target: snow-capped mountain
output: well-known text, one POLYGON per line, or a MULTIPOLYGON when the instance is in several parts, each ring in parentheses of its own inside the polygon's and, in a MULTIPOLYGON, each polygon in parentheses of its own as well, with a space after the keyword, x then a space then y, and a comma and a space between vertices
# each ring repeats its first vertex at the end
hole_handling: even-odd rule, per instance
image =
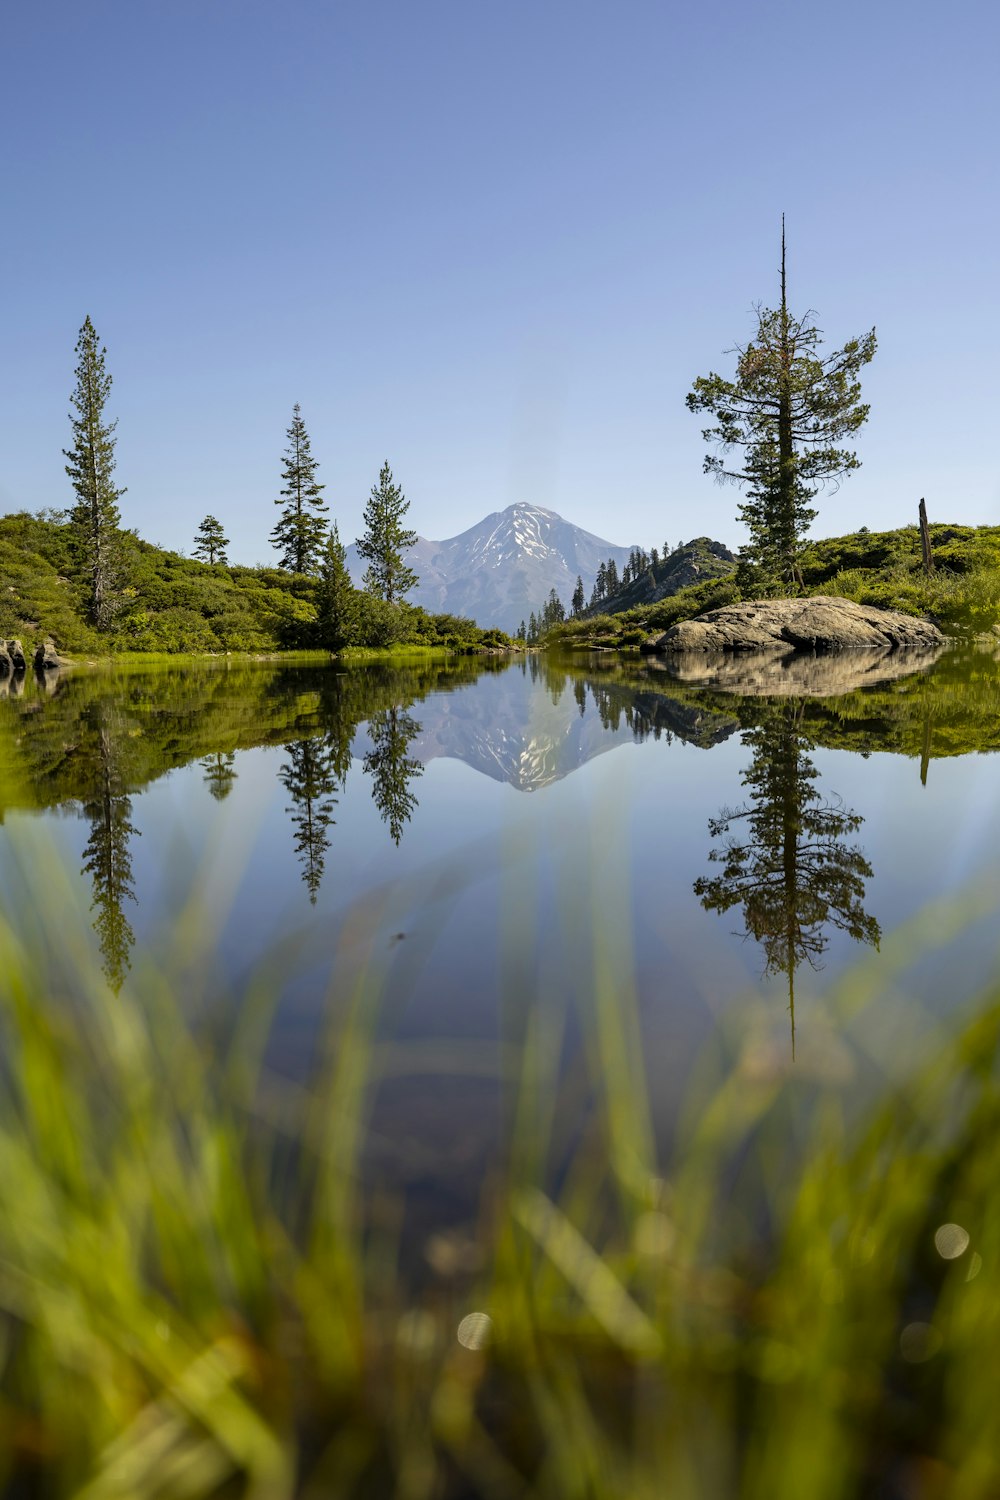
MULTIPOLYGON (((482 626, 497 625, 512 633, 533 611, 538 613, 554 587, 568 611, 577 576, 581 576, 588 601, 600 564, 613 557, 620 571, 628 559, 631 546, 617 546, 578 527, 548 509, 518 502, 503 511, 493 513, 460 535, 439 542, 420 538, 406 556, 421 582, 407 597, 428 610, 472 617, 482 626)), ((360 585, 365 569, 353 543, 347 550, 348 566, 355 583, 360 585)))

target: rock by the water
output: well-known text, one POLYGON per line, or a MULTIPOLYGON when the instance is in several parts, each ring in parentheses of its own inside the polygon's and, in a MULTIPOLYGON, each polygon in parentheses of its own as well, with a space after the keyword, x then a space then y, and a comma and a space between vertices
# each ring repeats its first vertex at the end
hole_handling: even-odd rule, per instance
POLYGON ((21 641, 16 639, 6 641, 6 654, 11 664, 12 670, 16 673, 23 673, 26 669, 26 660, 21 641))
POLYGON ((48 639, 37 647, 34 657, 34 663, 36 670, 43 671, 55 670, 65 665, 64 659, 60 657, 52 641, 48 639))
POLYGON ((721 607, 691 620, 679 622, 642 646, 646 652, 667 652, 827 651, 939 645, 946 640, 941 631, 929 620, 829 596, 748 601, 721 607))

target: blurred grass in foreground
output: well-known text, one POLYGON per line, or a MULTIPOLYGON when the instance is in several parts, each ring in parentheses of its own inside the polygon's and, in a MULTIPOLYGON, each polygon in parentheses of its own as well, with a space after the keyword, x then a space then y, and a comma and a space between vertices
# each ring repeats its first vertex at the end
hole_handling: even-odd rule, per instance
MULTIPOLYGON (((375 902, 354 913, 349 984, 331 987, 312 1083, 294 1086, 268 1074, 265 1049, 287 952, 256 979, 227 1038, 182 1007, 168 976, 139 965, 118 996, 108 989, 73 936, 63 875, 40 876, 60 929, 39 901, 30 952, 0 915, 0 1485, 7 1493, 108 1500, 224 1496, 557 1497, 748 1497, 995 1497, 1000 1491, 993 1374, 1000 1363, 1000 1096, 997 1085, 1000 995, 988 997, 858 1118, 834 1083, 806 1087, 782 1055, 748 1036, 694 1081, 671 1161, 656 1159, 625 924, 592 915, 589 984, 574 1016, 561 1004, 529 1006, 505 1078, 510 1100, 500 1165, 485 1185, 468 1268, 424 1286, 402 1270, 401 1211, 370 1188, 363 1171, 368 1111, 386 1059, 376 1040, 386 963, 375 902), (588 1077, 573 1081, 580 1107, 565 1102, 565 1038, 578 1027, 588 1077), (78 970, 71 991, 50 955, 56 950, 78 970)), ((192 930, 178 943, 189 959, 199 940, 192 930)), ((531 922, 527 896, 511 920, 531 922)), ((848 983, 844 1006, 864 1001, 848 983)))

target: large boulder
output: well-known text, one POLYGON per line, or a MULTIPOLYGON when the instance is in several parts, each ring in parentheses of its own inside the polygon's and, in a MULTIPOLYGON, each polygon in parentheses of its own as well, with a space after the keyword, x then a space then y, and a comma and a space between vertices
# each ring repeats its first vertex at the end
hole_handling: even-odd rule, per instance
POLYGON ((660 653, 688 652, 805 651, 817 652, 911 646, 932 646, 945 642, 942 632, 929 620, 829 596, 747 601, 712 610, 694 619, 680 622, 644 644, 642 650, 660 653))
POLYGON ((14 673, 25 673, 27 664, 21 640, 15 640, 6 641, 6 653, 11 662, 14 673))
POLYGON ((37 647, 34 656, 34 665, 37 671, 49 671, 58 669, 66 665, 64 659, 60 656, 51 640, 46 640, 37 647))

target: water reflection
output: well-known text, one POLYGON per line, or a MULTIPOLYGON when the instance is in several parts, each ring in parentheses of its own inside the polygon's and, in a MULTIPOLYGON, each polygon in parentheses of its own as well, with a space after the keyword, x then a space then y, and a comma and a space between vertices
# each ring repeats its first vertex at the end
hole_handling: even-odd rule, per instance
POLYGON ((83 816, 90 822, 90 834, 84 849, 82 872, 91 877, 93 891, 92 910, 96 912, 93 925, 101 954, 103 971, 111 988, 118 993, 130 966, 130 952, 134 943, 133 930, 123 911, 125 901, 135 902, 130 841, 138 833, 131 819, 132 800, 127 791, 124 766, 127 738, 122 721, 102 706, 94 716, 93 781, 83 804, 83 816))
POLYGON ((758 725, 746 733, 744 741, 753 754, 742 781, 750 796, 739 808, 724 808, 709 824, 711 835, 722 842, 710 851, 709 860, 722 866, 721 874, 697 879, 693 888, 706 910, 722 913, 741 907, 745 932, 763 947, 765 975, 786 974, 794 1048, 794 986, 796 969, 804 960, 816 968, 834 930, 844 931, 857 942, 879 945, 880 925, 864 908, 865 889, 873 871, 861 848, 849 840, 865 820, 833 794, 824 800, 817 786, 818 770, 807 752, 813 747, 803 733, 803 705, 793 700, 767 705, 758 725))
MULTIPOLYGON (((950 653, 934 664, 892 656, 664 664, 606 655, 560 661, 544 657, 364 669, 232 663, 138 671, 61 672, 36 682, 28 675, 0 711, 0 822, 7 808, 70 809, 89 824, 82 865, 91 882, 97 936, 110 984, 121 985, 134 943, 127 913, 135 897, 131 860, 134 796, 172 768, 196 763, 210 795, 221 805, 236 788, 239 751, 272 746, 294 851, 308 898, 317 902, 353 757, 394 846, 400 844, 419 805, 415 782, 436 758, 453 758, 520 792, 536 793, 620 745, 650 739, 709 751, 740 734, 752 757, 743 779, 745 801, 711 820, 713 872, 697 878, 693 890, 709 912, 741 911, 744 931, 762 946, 765 973, 787 975, 791 1003, 797 965, 818 962, 836 930, 862 943, 878 943, 879 925, 863 906, 871 868, 856 840, 863 814, 822 793, 813 754, 819 746, 868 753, 882 749, 911 758, 924 781, 935 757, 1000 749, 1000 668, 995 655, 950 653)), ((695 848, 687 883, 696 877, 705 853, 695 848)))
POLYGON ((301 740, 285 746, 286 760, 279 771, 278 779, 291 799, 291 805, 285 807, 294 833, 294 850, 301 866, 301 876, 314 906, 324 873, 326 851, 331 843, 327 831, 335 822, 334 813, 338 800, 336 794, 340 786, 326 738, 301 740))
POLYGON ((420 732, 421 726, 401 707, 395 705, 372 716, 368 726, 373 748, 364 756, 364 770, 373 778, 372 796, 395 844, 399 845, 404 826, 410 819, 417 805, 417 798, 410 790, 410 783, 424 771, 420 760, 406 754, 410 744, 420 732))
POLYGON ((230 793, 237 778, 235 767, 235 752, 220 752, 201 759, 200 764, 204 774, 203 778, 213 798, 220 802, 225 800, 230 793))

